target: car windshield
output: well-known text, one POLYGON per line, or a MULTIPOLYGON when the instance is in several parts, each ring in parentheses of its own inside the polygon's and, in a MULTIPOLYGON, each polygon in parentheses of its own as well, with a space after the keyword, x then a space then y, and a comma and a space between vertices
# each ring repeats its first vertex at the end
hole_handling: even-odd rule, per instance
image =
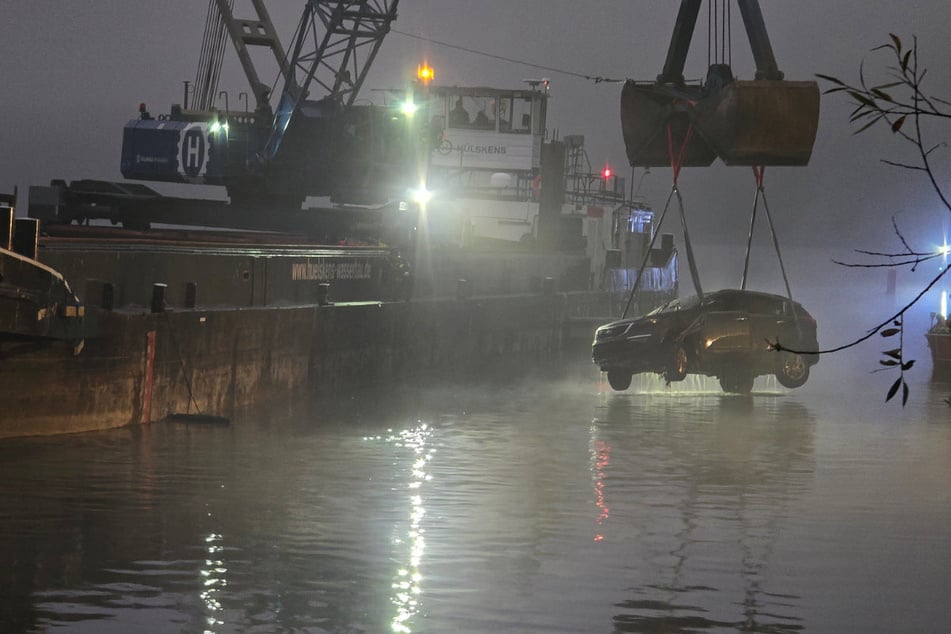
POLYGON ((674 299, 669 301, 646 313, 646 316, 652 316, 662 313, 673 312, 681 310, 691 309, 699 303, 699 298, 695 296, 691 296, 681 299, 674 299))

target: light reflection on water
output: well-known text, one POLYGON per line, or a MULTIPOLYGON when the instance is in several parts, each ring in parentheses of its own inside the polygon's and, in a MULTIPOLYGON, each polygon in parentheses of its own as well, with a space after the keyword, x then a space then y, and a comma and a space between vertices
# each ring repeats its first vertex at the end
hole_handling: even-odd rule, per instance
POLYGON ((207 612, 205 619, 205 634, 213 634, 217 628, 225 623, 218 618, 218 614, 223 607, 217 597, 227 585, 225 575, 227 571, 221 558, 224 549, 219 543, 222 539, 222 535, 213 533, 205 538, 208 556, 205 562, 205 569, 201 570, 201 574, 204 580, 203 584, 204 588, 200 594, 207 612))
POLYGON ((803 629, 799 595, 769 574, 783 523, 789 516, 789 500, 807 491, 812 482, 814 425, 810 412, 792 401, 721 395, 701 398, 610 395, 601 417, 590 427, 592 436, 612 453, 615 465, 602 476, 610 482, 608 503, 615 507, 610 521, 618 526, 613 535, 619 556, 630 556, 629 544, 650 545, 630 565, 630 594, 616 602, 615 632, 692 631, 710 630, 791 632, 803 629), (673 418, 672 407, 688 413, 687 417, 673 418), (753 412, 767 417, 761 422, 749 418, 753 412))
POLYGON ((951 614, 943 593, 951 579, 951 419, 940 389, 923 381, 912 389, 920 398, 905 409, 883 407, 878 385, 823 379, 823 366, 804 389, 792 392, 759 378, 751 396, 723 395, 713 379, 689 380, 668 388, 647 378, 616 394, 588 367, 554 380, 501 382, 470 389, 417 387, 410 404, 378 395, 382 407, 333 412, 305 403, 281 414, 258 412, 225 428, 167 424, 95 434, 0 443, 0 616, 0 631, 143 632, 636 632, 851 632, 942 631, 951 614))
POLYGON ((427 464, 436 452, 430 439, 434 431, 425 422, 387 437, 386 441, 396 446, 408 449, 411 453, 408 457, 412 462, 411 471, 406 488, 409 504, 409 526, 401 531, 399 524, 394 529, 393 545, 398 554, 393 557, 400 562, 392 583, 393 593, 391 601, 397 610, 391 624, 394 633, 412 632, 412 618, 419 612, 423 577, 421 567, 425 546, 425 529, 423 525, 425 514, 423 485, 432 479, 432 475, 426 472, 427 464))

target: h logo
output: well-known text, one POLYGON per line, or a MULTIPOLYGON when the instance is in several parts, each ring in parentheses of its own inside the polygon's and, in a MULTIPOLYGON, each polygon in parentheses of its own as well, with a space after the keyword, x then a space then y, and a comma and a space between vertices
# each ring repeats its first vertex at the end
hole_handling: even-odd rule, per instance
POLYGON ((180 156, 180 170, 186 176, 193 178, 197 177, 204 172, 206 153, 206 142, 204 132, 202 128, 197 126, 193 126, 184 131, 182 138, 180 156))

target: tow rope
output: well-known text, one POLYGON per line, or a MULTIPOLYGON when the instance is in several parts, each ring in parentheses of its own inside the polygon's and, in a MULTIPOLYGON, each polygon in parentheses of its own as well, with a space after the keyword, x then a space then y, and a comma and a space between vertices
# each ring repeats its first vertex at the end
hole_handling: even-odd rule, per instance
POLYGON ((790 286, 783 262, 778 239, 770 214, 765 192, 764 184, 765 166, 752 166, 756 188, 752 210, 743 272, 741 282, 741 290, 746 290, 751 252, 751 248, 759 202, 762 198, 763 207, 782 276, 785 286, 788 298, 793 300, 790 286))
POLYGON ((669 121, 666 127, 668 146, 668 150, 672 171, 672 187, 659 220, 644 256, 625 306, 620 318, 625 319, 639 288, 642 275, 646 267, 663 223, 672 200, 676 196, 678 204, 684 239, 685 250, 693 284, 698 296, 703 299, 703 292, 689 234, 683 202, 678 185, 679 174, 685 160, 686 152, 693 135, 694 128, 692 122, 688 126, 687 131, 678 151, 675 156, 672 130, 669 121))

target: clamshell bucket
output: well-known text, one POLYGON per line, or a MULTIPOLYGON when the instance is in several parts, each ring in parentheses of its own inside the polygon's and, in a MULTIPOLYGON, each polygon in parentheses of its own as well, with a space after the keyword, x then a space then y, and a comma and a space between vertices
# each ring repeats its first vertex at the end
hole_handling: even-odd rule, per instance
MULTIPOLYGON (((622 132, 630 165, 637 167, 655 167, 671 165, 671 146, 676 158, 679 154, 690 125, 691 111, 690 103, 653 84, 639 84, 633 81, 627 81, 622 89, 621 102, 621 116, 622 132), (670 124, 672 144, 668 142, 667 125, 670 124)), ((685 151, 682 166, 709 166, 716 158, 716 153, 695 130, 685 151)))
POLYGON ((819 118, 819 89, 817 83, 809 81, 762 80, 738 81, 726 85, 717 95, 699 100, 693 108, 693 120, 697 130, 712 149, 728 166, 804 166, 808 164, 815 141, 819 118))

